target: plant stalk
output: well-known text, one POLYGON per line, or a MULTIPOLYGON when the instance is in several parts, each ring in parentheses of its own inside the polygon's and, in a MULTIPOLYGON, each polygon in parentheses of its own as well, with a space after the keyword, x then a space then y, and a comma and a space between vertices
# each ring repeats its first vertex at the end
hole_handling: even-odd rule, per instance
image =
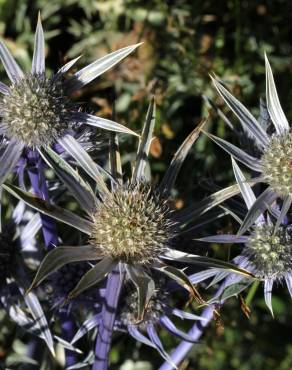
POLYGON ((119 264, 109 275, 108 277, 104 301, 102 309, 102 316, 99 328, 96 342, 95 353, 95 360, 93 365, 92 370, 105 370, 108 368, 109 360, 109 355, 111 344, 112 337, 117 310, 119 299, 123 284, 125 273, 124 268, 119 264))

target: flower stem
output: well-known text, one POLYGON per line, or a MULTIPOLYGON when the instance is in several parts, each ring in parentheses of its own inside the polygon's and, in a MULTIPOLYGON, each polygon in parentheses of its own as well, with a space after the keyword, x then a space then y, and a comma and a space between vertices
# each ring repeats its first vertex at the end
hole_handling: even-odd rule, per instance
POLYGON ((92 370, 105 370, 108 368, 109 356, 110 349, 112 336, 119 299, 123 284, 125 274, 124 269, 121 265, 118 265, 109 275, 108 277, 104 301, 102 309, 102 316, 97 337, 95 351, 95 361, 93 365, 92 370))
MULTIPOLYGON (((47 186, 45 178, 43 171, 43 164, 39 155, 38 152, 31 150, 28 154, 28 162, 29 160, 28 173, 29 177, 34 193, 39 197, 45 200, 49 201, 49 195, 47 186)), ((45 244, 48 250, 52 249, 54 245, 57 245, 58 241, 57 230, 55 222, 49 217, 45 215, 41 214, 42 228, 45 244)))

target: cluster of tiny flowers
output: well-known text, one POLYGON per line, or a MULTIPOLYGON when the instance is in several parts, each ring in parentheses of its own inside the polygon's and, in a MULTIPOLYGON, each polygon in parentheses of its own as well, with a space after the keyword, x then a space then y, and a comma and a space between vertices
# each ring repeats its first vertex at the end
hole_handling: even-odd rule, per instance
POLYGON ((43 145, 50 145, 63 135, 68 127, 70 121, 68 116, 73 110, 73 105, 69 98, 65 93, 61 78, 57 74, 51 78, 46 78, 45 74, 28 74, 20 80, 16 82, 9 87, 9 94, 3 96, 0 102, 2 119, 6 137, 10 139, 17 139, 32 148, 43 145))
POLYGON ((261 163, 263 167, 263 172, 265 180, 274 190, 277 194, 284 196, 288 195, 292 196, 292 133, 288 132, 279 136, 277 135, 273 135, 265 151, 261 160, 261 163))
POLYGON ((145 187, 141 186, 120 187, 108 195, 98 207, 97 211, 93 217, 94 227, 91 237, 91 243, 101 249, 104 255, 119 260, 129 263, 147 264, 153 262, 158 256, 162 254, 175 234, 175 224, 169 217, 171 211, 165 202, 145 187))
POLYGON ((265 225, 256 227, 250 237, 250 239, 245 248, 244 253, 252 264, 257 275, 261 278, 281 278, 286 274, 292 272, 292 230, 288 227, 281 227, 274 233, 274 226, 269 226, 265 225))
POLYGON ((169 295, 168 292, 159 288, 160 289, 156 289, 144 311, 143 319, 141 322, 137 322, 138 302, 138 296, 137 291, 132 291, 126 294, 121 310, 118 316, 121 323, 126 326, 133 324, 137 324, 141 329, 145 329, 145 324, 146 326, 148 322, 154 324, 158 322, 161 316, 164 315, 167 310, 168 306, 169 295))

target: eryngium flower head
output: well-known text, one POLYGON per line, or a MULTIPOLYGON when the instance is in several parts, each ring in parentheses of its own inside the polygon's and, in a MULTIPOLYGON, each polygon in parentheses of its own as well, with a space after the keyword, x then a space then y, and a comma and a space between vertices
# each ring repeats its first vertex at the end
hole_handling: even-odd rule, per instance
POLYGON ((32 284, 31 288, 39 284, 52 273, 66 264, 81 261, 97 261, 69 294, 69 298, 73 298, 89 288, 99 283, 110 273, 126 276, 137 289, 139 300, 138 319, 143 318, 144 310, 155 290, 155 283, 151 275, 157 273, 172 279, 189 292, 191 296, 199 302, 203 303, 201 296, 190 282, 185 272, 172 265, 169 261, 181 263, 200 264, 208 267, 215 266, 249 276, 248 272, 233 265, 206 257, 183 252, 175 248, 177 234, 182 231, 186 234, 193 229, 193 218, 216 206, 216 199, 226 199, 231 195, 214 194, 200 203, 185 210, 172 210, 170 192, 178 175, 179 170, 188 151, 197 138, 204 121, 199 124, 187 138, 175 154, 173 160, 160 184, 152 188, 149 180, 146 175, 146 162, 151 141, 154 124, 153 117, 155 109, 154 99, 152 100, 148 110, 131 178, 123 182, 122 172, 117 137, 110 136, 110 154, 111 174, 103 170, 110 178, 110 186, 105 181, 100 168, 87 154, 78 157, 79 163, 84 171, 95 181, 94 190, 74 169, 52 150, 47 148, 43 156, 57 172, 87 214, 86 218, 78 216, 66 210, 35 198, 12 185, 2 185, 5 189, 38 210, 70 225, 88 235, 89 244, 71 247, 61 246, 49 252, 43 260, 32 284))
MULTIPOLYGON (((257 120, 223 85, 219 80, 213 78, 213 83, 221 96, 234 113, 239 119, 245 133, 253 139, 256 151, 259 155, 259 158, 254 157, 222 139, 209 135, 215 142, 235 158, 240 161, 255 172, 261 175, 256 177, 255 182, 264 182, 269 186, 258 201, 250 211, 246 218, 253 222, 257 216, 258 211, 266 209, 279 197, 283 198, 288 197, 292 200, 292 135, 289 123, 281 107, 277 93, 271 68, 267 58, 265 55, 266 77, 266 108, 262 107, 262 115, 266 118, 257 120), (261 123, 266 121, 273 123, 274 133, 270 134, 270 125, 261 123)), ((243 232, 247 230, 244 227, 243 232)))
POLYGON ((144 313, 142 321, 137 321, 138 303, 138 296, 137 291, 129 291, 124 294, 123 297, 118 315, 118 320, 125 328, 129 325, 137 325, 141 330, 145 330, 148 324, 157 324, 162 316, 170 312, 169 303, 169 293, 166 288, 162 289, 162 285, 158 283, 159 287, 157 287, 146 307, 144 313))
MULTIPOLYGON (((287 209, 289 210, 291 203, 290 197, 285 197, 283 202, 281 211, 279 211, 278 206, 274 204, 271 208, 271 213, 274 215, 278 214, 277 220, 273 223, 270 216, 262 212, 257 212, 254 222, 250 216, 241 227, 237 235, 217 235, 205 237, 200 239, 202 241, 220 243, 243 243, 244 247, 240 255, 234 258, 234 263, 252 272, 255 277, 263 281, 265 301, 272 314, 272 291, 274 282, 286 282, 291 298, 292 296, 292 226, 289 222, 289 218, 285 216, 287 209), (242 229, 250 232, 246 235, 242 235, 242 229)), ((253 192, 244 175, 233 159, 233 168, 236 179, 247 208, 252 210, 259 200, 253 192)), ((231 274, 223 274, 217 269, 211 269, 205 273, 205 271, 194 274, 191 279, 193 283, 197 283, 209 278, 215 276, 214 282, 217 282, 227 277, 225 282, 223 283, 225 288, 238 283, 243 280, 242 276, 231 274)), ((238 285, 240 291, 251 284, 250 280, 238 285)), ((234 287, 233 294, 237 290, 234 287)))
POLYGON ((279 227, 276 232, 274 226, 266 225, 259 225, 254 229, 249 238, 249 240, 246 244, 243 254, 247 257, 253 266, 253 269, 257 277, 264 278, 281 278, 285 275, 292 272, 292 231, 290 227, 284 226, 279 227))
POLYGON ((29 147, 38 147, 44 145, 46 146, 54 143, 66 133, 72 122, 70 115, 76 108, 65 92, 61 77, 46 78, 43 72, 38 74, 28 74, 10 86, 9 94, 3 96, 0 104, 3 123, 2 127, 8 139, 16 139, 22 142, 29 147))
POLYGON ((15 168, 24 148, 37 149, 59 143, 70 155, 74 157, 74 147, 79 146, 74 138, 75 130, 84 124, 108 130, 137 135, 129 129, 115 122, 89 114, 81 112, 77 104, 73 103, 71 99, 72 95, 78 90, 112 67, 137 48, 139 44, 123 48, 107 55, 83 68, 68 78, 66 78, 66 72, 77 62, 79 56, 66 64, 50 77, 46 77, 45 64, 45 41, 40 16, 36 27, 34 51, 31 70, 29 73, 23 72, 5 45, 0 40, 0 58, 10 80, 9 87, 0 81, 0 134, 4 151, 0 159, 2 166, 0 177, 0 185, 4 182, 10 171, 15 168))
POLYGON ((292 196, 292 132, 287 132, 281 135, 273 135, 270 140, 265 150, 261 159, 261 164, 263 168, 262 172, 265 180, 273 189, 277 193, 282 196, 286 196, 287 195, 292 196))
POLYGON ((105 256, 111 257, 112 259, 134 264, 148 264, 152 262, 168 248, 170 241, 175 235, 175 223, 170 217, 171 211, 167 204, 157 194, 153 193, 149 187, 141 185, 135 186, 123 186, 119 187, 107 195, 101 204, 98 205, 96 213, 93 216, 93 230, 91 236, 91 243, 99 248, 105 256))

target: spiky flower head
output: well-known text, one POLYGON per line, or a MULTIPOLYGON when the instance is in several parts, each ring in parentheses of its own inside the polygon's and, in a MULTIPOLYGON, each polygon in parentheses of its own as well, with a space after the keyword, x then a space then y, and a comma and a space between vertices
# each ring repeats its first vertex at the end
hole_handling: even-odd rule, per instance
POLYGON ((119 314, 119 320, 125 327, 136 324, 139 325, 139 328, 144 330, 147 323, 155 324, 159 322, 160 317, 166 314, 169 306, 168 302, 169 300, 169 292, 165 289, 161 289, 161 286, 157 286, 146 307, 145 308, 142 321, 137 321, 138 305, 138 295, 137 291, 129 291, 124 297, 119 314))
POLYGON ((44 145, 50 145, 65 134, 72 124, 72 120, 71 116, 76 108, 67 95, 64 87, 61 75, 50 78, 46 78, 44 73, 28 74, 10 86, 8 95, 3 95, 0 105, 2 113, 3 127, 5 131, 5 135, 10 139, 17 139, 32 148, 44 145))
POLYGON ((39 15, 35 36, 34 51, 31 69, 29 73, 23 71, 15 60, 6 46, 0 40, 0 58, 10 81, 9 85, 0 82, 0 135, 3 146, 7 145, 1 158, 2 168, 0 179, 0 185, 4 182, 11 170, 15 168, 24 148, 33 149, 45 149, 54 144, 60 144, 65 151, 74 157, 74 148, 78 147, 78 153, 82 149, 76 139, 76 128, 80 128, 84 124, 112 131, 122 132, 139 136, 131 130, 113 121, 82 112, 77 105, 73 102, 72 95, 78 90, 112 67, 137 48, 140 44, 129 46, 113 52, 91 63, 67 78, 66 74, 79 59, 78 57, 64 65, 52 77, 47 77, 45 67, 45 40, 41 20, 39 15))
POLYGON ((275 226, 265 225, 257 226, 251 234, 249 240, 244 249, 244 255, 247 256, 258 276, 262 278, 280 278, 292 271, 292 232, 291 228, 284 226, 279 227, 275 233, 275 226))
MULTIPOLYGON (((219 80, 213 78, 213 82, 220 95, 238 118, 244 131, 248 133, 253 139, 256 148, 255 153, 260 156, 257 158, 247 153, 222 139, 218 138, 213 135, 209 135, 213 140, 236 159, 244 164, 251 169, 260 175, 255 177, 254 182, 265 182, 268 186, 259 199, 247 215, 240 230, 243 234, 258 216, 258 211, 262 212, 272 205, 278 196, 286 200, 286 204, 292 200, 292 134, 289 122, 285 115, 280 103, 277 92, 271 67, 267 57, 265 55, 266 78, 266 106, 261 105, 261 115, 259 120, 252 115, 243 104, 238 101, 223 85, 219 80)), ((283 208, 286 213, 289 207, 288 206, 283 208)))
POLYGON ((263 174, 266 181, 273 189, 277 194, 284 196, 288 195, 292 196, 292 132, 288 132, 281 135, 273 135, 270 140, 270 141, 265 150, 261 159, 261 163, 263 167, 263 174))
POLYGON ((98 205, 97 210, 93 217, 94 228, 91 237, 91 243, 99 248, 105 256, 108 256, 115 260, 120 260, 127 263, 134 264, 148 264, 152 262, 168 248, 170 241, 175 235, 175 223, 170 218, 171 210, 165 201, 164 201, 148 187, 140 184, 141 185, 121 186, 107 195, 103 202, 98 205))
POLYGON ((12 84, 9 89, 9 94, 3 96, 0 103, 2 113, 3 127, 5 134, 8 139, 16 139, 31 148, 50 145, 55 142, 64 135, 73 122, 70 116, 76 108, 66 93, 61 76, 47 78, 43 72, 36 74, 29 74, 12 84))

